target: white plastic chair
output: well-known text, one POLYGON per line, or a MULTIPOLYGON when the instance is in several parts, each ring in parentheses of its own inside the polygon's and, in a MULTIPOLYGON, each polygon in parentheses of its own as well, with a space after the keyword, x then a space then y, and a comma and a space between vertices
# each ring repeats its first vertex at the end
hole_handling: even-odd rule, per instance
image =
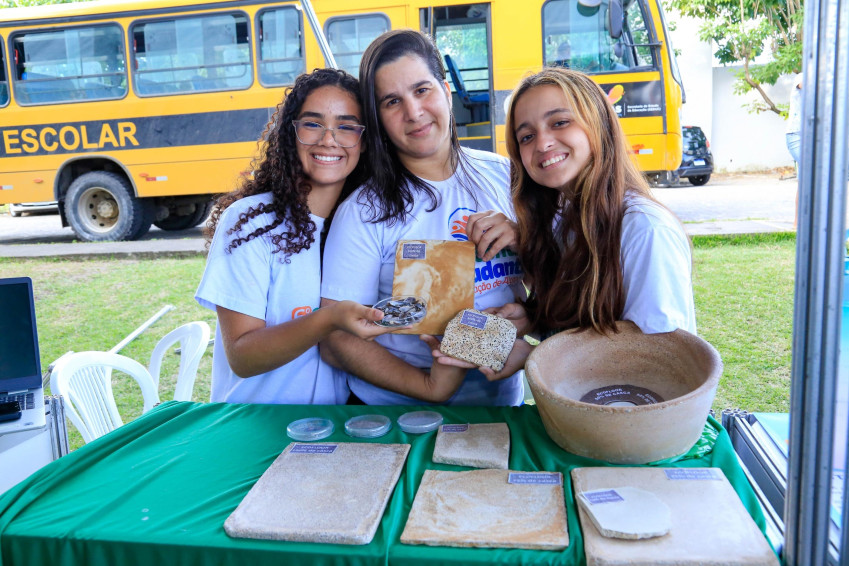
POLYGON ((122 425, 123 421, 118 411, 112 391, 111 374, 114 369, 130 375, 140 386, 144 400, 143 413, 148 411, 159 402, 159 397, 152 377, 144 366, 128 357, 114 353, 90 351, 74 353, 63 357, 55 365, 51 378, 51 385, 55 392, 64 397, 66 412, 87 443, 122 425))
POLYGON ((178 401, 191 401, 192 394, 199 363, 208 346, 210 334, 210 329, 207 323, 199 320, 182 325, 169 333, 159 341, 152 352, 148 370, 158 391, 162 361, 169 348, 180 342, 180 363, 174 399, 178 401))

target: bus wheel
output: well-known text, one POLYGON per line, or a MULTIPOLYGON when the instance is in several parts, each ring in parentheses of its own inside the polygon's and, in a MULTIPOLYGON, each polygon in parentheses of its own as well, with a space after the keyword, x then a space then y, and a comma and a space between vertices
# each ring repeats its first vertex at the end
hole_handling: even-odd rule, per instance
POLYGON ((163 230, 170 231, 175 231, 182 230, 194 227, 205 221, 208 216, 214 202, 210 201, 208 202, 200 202, 196 203, 195 211, 187 215, 170 215, 162 220, 154 222, 154 225, 163 230))
POLYGON ((84 241, 109 241, 137 239, 148 231, 152 222, 154 209, 151 201, 135 198, 127 181, 117 174, 101 171, 87 173, 76 179, 70 186, 65 198, 65 214, 75 234, 84 241))

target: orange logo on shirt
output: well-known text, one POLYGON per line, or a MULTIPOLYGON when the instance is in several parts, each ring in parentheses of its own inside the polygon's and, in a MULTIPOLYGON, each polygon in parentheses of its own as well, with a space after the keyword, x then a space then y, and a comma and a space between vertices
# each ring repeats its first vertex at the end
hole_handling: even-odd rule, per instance
POLYGON ((304 316, 309 314, 313 311, 311 306, 303 306, 293 309, 291 315, 292 319, 304 316))

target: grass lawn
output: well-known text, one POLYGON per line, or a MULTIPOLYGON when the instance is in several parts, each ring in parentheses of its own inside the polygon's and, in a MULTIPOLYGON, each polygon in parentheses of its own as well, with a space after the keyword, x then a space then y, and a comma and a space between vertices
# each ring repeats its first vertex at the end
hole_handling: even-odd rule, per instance
MULTIPOLYGON (((718 349, 726 367, 713 405, 718 411, 729 406, 754 411, 788 412, 789 404, 795 240, 793 233, 739 237, 714 236, 694 238, 694 287, 699 334, 718 349)), ((214 330, 215 314, 198 306, 193 297, 205 264, 205 258, 63 260, 13 260, 0 258, 0 277, 30 276, 34 282, 42 364, 44 368, 67 351, 108 350, 169 303, 175 307, 120 352, 147 365, 155 343, 169 331, 186 322, 204 319, 214 330)), ((114 386, 120 413, 126 422, 138 416, 142 407, 141 395, 132 379, 118 373, 114 386)), ((162 401, 172 399, 179 356, 167 355, 159 389, 162 401)), ((211 350, 202 360, 192 400, 207 401, 210 395, 211 350)), ((72 449, 83 444, 73 425, 67 426, 72 449)))

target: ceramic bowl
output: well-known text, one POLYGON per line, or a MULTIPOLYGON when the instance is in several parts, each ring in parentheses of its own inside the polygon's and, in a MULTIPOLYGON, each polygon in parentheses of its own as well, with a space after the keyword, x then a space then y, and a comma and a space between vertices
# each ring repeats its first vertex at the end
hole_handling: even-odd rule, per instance
POLYGON ((618 325, 619 332, 605 336, 591 330, 582 332, 565 331, 544 340, 529 356, 526 366, 526 374, 547 433, 562 449, 578 455, 618 464, 642 464, 677 456, 689 450, 700 437, 714 397, 723 366, 717 351, 706 341, 684 330, 658 334, 643 334, 634 323, 623 322, 618 325))

